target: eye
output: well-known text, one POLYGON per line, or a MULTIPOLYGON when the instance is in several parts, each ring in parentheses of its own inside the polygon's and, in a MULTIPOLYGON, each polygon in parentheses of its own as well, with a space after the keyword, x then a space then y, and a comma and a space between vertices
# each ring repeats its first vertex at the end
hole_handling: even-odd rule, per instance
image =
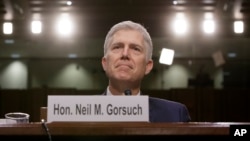
POLYGON ((141 51, 139 47, 134 47, 134 50, 139 51, 141 51))
POLYGON ((122 52, 122 50, 124 46, 120 44, 114 44, 114 46, 113 44, 111 48, 110 48, 112 52, 119 53, 121 50, 122 52))
POLYGON ((121 46, 115 46, 114 49, 118 49, 122 47, 121 46))
POLYGON ((115 45, 111 48, 114 49, 118 49, 122 47, 118 45, 117 45, 115 45))
POLYGON ((141 52, 142 51, 141 47, 137 45, 135 45, 131 46, 132 49, 138 52, 141 52))

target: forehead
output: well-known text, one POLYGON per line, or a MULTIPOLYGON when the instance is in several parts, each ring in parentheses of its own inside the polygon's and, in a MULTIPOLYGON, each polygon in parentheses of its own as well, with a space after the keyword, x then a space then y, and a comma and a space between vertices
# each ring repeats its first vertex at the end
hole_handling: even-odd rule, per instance
POLYGON ((143 36, 139 31, 133 30, 120 30, 116 32, 113 36, 113 42, 122 41, 126 41, 136 43, 142 44, 143 42, 143 36))

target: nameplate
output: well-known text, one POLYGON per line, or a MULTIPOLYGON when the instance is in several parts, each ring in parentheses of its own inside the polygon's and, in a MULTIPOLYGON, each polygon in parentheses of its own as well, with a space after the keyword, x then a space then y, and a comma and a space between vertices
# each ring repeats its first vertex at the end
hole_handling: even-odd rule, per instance
POLYGON ((75 122, 73 121, 80 122, 88 121, 95 122, 149 122, 149 111, 148 96, 107 96, 91 95, 79 96, 73 95, 75 96, 69 95, 64 96, 58 95, 54 96, 50 95, 48 96, 47 115, 47 121, 50 122, 56 121, 60 121, 67 122, 65 121, 75 122))

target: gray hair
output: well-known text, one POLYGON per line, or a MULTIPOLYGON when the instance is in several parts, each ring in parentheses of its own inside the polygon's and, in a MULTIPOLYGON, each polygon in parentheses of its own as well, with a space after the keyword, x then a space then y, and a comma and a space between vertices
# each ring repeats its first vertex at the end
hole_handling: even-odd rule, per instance
POLYGON ((145 28, 145 27, 138 23, 137 23, 130 21, 123 21, 113 26, 110 30, 106 36, 104 46, 104 56, 106 56, 107 51, 113 38, 113 36, 117 31, 125 29, 126 30, 135 30, 139 32, 143 35, 144 41, 144 46, 146 47, 147 57, 146 55, 146 60, 152 59, 152 55, 153 49, 152 41, 150 35, 145 28))

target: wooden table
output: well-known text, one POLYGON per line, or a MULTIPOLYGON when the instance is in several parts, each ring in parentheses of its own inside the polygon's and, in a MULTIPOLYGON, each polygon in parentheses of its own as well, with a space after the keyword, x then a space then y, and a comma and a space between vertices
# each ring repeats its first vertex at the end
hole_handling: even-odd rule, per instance
MULTIPOLYGON (((60 140, 69 138, 76 137, 113 137, 111 138, 119 137, 124 139, 127 137, 144 137, 148 138, 153 137, 195 137, 214 136, 229 137, 230 131, 230 125, 250 125, 250 123, 236 122, 201 122, 179 123, 158 123, 136 122, 55 122, 51 123, 46 123, 49 130, 49 133, 54 139, 58 139, 60 136, 60 140)), ((47 133, 41 122, 34 122, 36 123, 20 124, 0 124, 0 136, 8 138, 19 137, 31 137, 36 138, 38 137, 44 140, 45 137, 49 137, 47 133)))

